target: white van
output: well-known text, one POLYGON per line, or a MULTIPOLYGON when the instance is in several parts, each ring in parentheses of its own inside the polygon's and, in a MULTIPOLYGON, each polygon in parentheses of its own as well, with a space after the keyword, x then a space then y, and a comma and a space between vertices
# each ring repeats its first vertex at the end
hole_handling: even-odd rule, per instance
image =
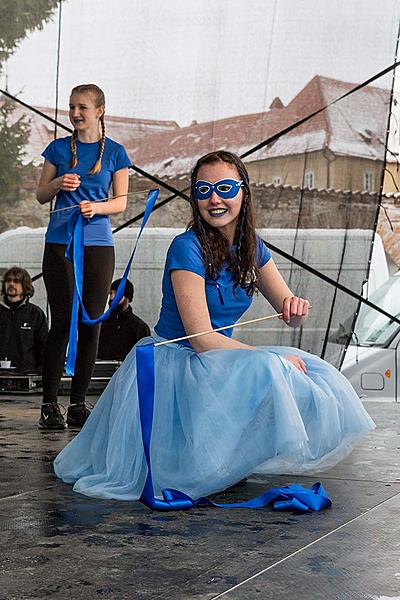
MULTIPOLYGON (((340 281, 361 294, 366 266, 370 252, 371 240, 374 234, 370 230, 278 229, 258 229, 259 236, 289 254, 294 254, 315 269, 335 279, 343 257, 343 247, 345 241, 345 259, 340 281)), ((302 268, 273 253, 274 259, 280 271, 296 292, 312 300, 313 312, 302 330, 289 328, 277 319, 235 329, 235 337, 243 342, 258 345, 280 345, 297 346, 300 335, 304 349, 318 352, 326 333, 325 328, 316 329, 312 315, 329 310, 334 292, 334 287, 322 283, 317 276, 305 277, 302 268)), ((129 276, 135 286, 134 311, 152 327, 158 319, 161 300, 161 283, 166 253, 172 239, 184 230, 173 228, 159 228, 145 227, 132 270, 129 276)), ((25 267, 33 276, 41 272, 45 228, 33 229, 21 227, 0 234, 0 274, 14 264, 25 267)), ((116 259, 115 278, 120 277, 128 261, 139 229, 129 227, 115 234, 116 259)), ((381 237, 375 235, 368 288, 370 293, 387 279, 388 273, 381 237)), ((259 294, 242 320, 248 320, 274 312, 259 294)), ((35 294, 33 301, 46 311, 46 294, 42 278, 35 281, 35 294)), ((352 304, 342 297, 338 309, 345 320, 351 314, 352 304)))
MULTIPOLYGON (((400 325, 387 317, 366 305, 362 305, 355 327, 352 341, 347 350, 341 371, 349 380, 361 398, 366 400, 400 402, 400 325)), ((394 316, 400 319, 400 271, 392 276, 369 297, 370 301, 379 306, 394 316)))

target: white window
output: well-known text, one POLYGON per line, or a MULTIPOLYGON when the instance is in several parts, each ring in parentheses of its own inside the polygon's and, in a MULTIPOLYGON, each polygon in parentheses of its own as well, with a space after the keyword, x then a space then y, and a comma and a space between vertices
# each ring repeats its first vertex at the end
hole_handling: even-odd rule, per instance
POLYGON ((281 176, 273 176, 272 181, 273 185, 278 186, 282 184, 282 180, 281 176))
POLYGON ((304 175, 304 187, 307 188, 313 188, 314 186, 314 172, 312 171, 306 171, 304 175))
POLYGON ((370 192, 374 191, 374 177, 372 172, 365 171, 363 177, 363 190, 366 191, 370 192))

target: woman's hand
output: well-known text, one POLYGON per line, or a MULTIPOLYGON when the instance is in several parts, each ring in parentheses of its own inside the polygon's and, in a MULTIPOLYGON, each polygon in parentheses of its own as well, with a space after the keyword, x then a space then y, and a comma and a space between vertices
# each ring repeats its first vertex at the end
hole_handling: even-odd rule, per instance
POLYGON ((282 316, 280 318, 284 320, 287 324, 293 327, 296 327, 302 324, 304 320, 308 315, 308 309, 310 305, 309 301, 299 297, 295 296, 288 296, 284 298, 281 313, 282 311, 282 316))
POLYGON ((293 364, 300 371, 306 374, 307 370, 305 362, 299 357, 295 355, 284 355, 283 358, 284 358, 293 364))
POLYGON ((97 215, 97 203, 95 202, 90 202, 85 200, 85 201, 80 202, 79 206, 81 211, 82 216, 85 218, 92 218, 96 213, 97 215))
POLYGON ((75 173, 67 173, 57 179, 57 186, 60 191, 73 192, 80 186, 80 176, 75 173))
POLYGON ((37 199, 40 204, 44 204, 50 202, 59 191, 70 192, 74 192, 80 185, 80 176, 75 173, 67 173, 63 176, 57 177, 57 170, 55 166, 47 160, 45 160, 42 170, 38 187, 36 194, 37 199))

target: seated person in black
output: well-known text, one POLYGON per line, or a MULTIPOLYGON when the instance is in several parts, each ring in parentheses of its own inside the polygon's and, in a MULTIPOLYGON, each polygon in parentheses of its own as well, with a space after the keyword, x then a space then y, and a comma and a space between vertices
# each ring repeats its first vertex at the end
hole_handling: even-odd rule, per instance
POLYGON ((0 305, 0 360, 10 360, 12 366, 19 372, 40 372, 42 367, 42 358, 44 345, 48 335, 48 324, 44 313, 40 307, 28 301, 35 293, 30 275, 25 269, 14 266, 6 271, 3 277, 1 290, 0 305))
MULTIPOLYGON (((118 306, 102 324, 100 334, 97 359, 110 360, 118 360, 123 361, 134 345, 142 338, 150 335, 150 330, 148 326, 144 321, 134 314, 130 305, 132 301, 134 290, 133 285, 128 279, 125 286, 124 295, 118 306)), ((111 284, 109 299, 110 306, 121 279, 118 279, 111 284)))

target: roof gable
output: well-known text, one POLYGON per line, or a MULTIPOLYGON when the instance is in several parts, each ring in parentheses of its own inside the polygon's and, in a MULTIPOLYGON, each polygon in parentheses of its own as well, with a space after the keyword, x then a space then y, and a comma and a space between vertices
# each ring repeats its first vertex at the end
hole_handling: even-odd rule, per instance
MULTIPOLYGON (((325 106, 357 85, 316 75, 285 107, 273 108, 265 112, 243 115, 202 123, 195 123, 172 132, 164 132, 152 135, 128 145, 128 149, 136 164, 159 176, 173 176, 189 172, 198 158, 208 152, 219 149, 228 149, 240 155, 263 140, 272 136, 297 121, 325 106)), ((245 160, 251 161, 316 151, 328 148, 334 153, 382 160, 390 91, 367 85, 361 90, 335 104, 245 160)))

